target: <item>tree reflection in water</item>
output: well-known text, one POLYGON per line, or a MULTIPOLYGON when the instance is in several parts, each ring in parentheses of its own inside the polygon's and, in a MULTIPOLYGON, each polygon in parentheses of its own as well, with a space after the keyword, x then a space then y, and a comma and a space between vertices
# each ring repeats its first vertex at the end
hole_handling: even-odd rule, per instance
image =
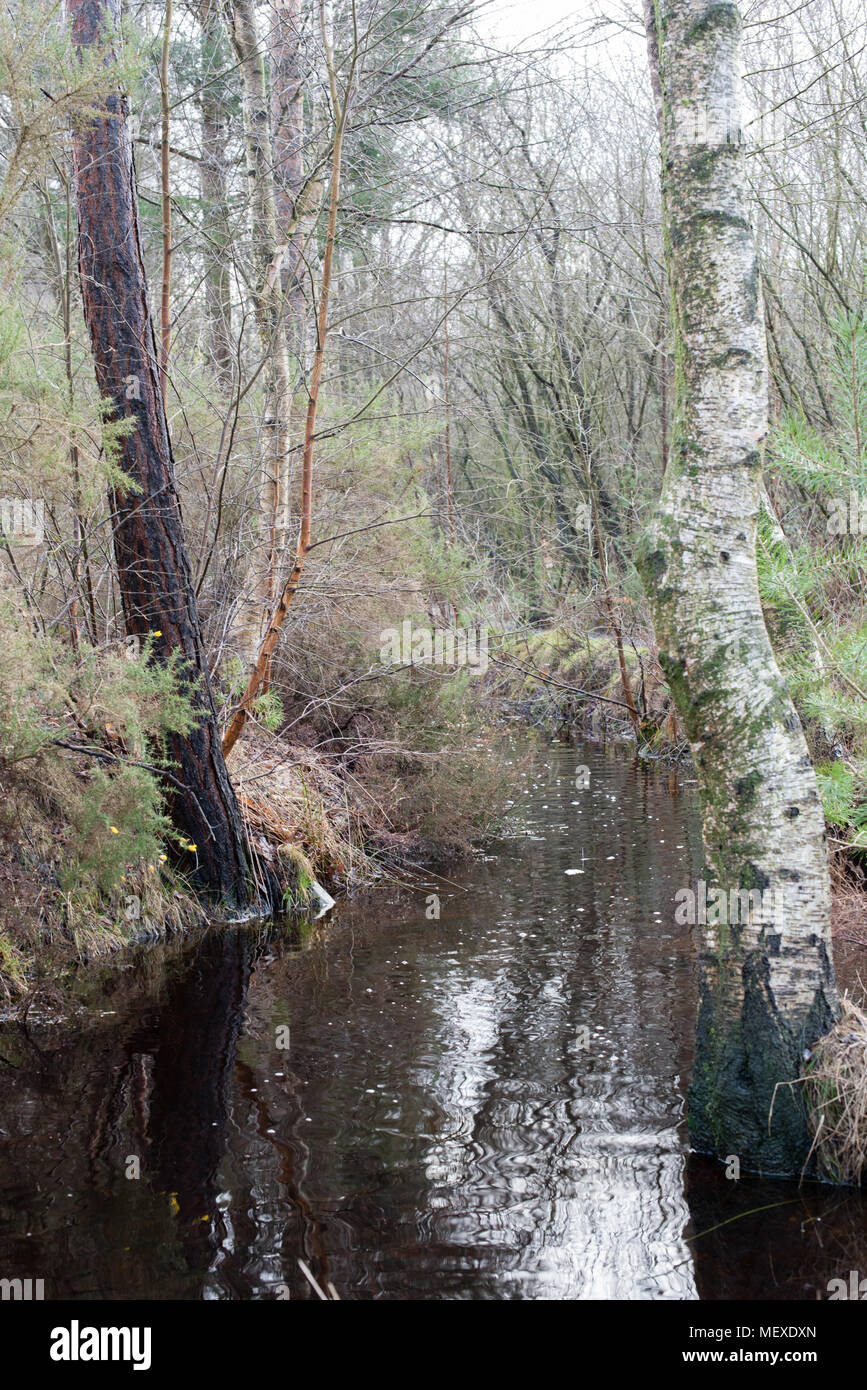
POLYGON ((692 805, 676 781, 609 752, 553 747, 548 768, 531 781, 522 826, 443 884, 440 920, 425 918, 425 893, 359 899, 308 940, 264 939, 240 929, 139 953, 127 970, 108 969, 86 1019, 72 1029, 7 1029, 0 1047, 0 1271, 45 1279, 48 1297, 314 1298, 298 1258, 347 1298, 813 1298, 826 1296, 828 1279, 867 1267, 867 1207, 858 1193, 746 1178, 728 1182, 721 1167, 685 1153, 682 1117, 694 1022, 694 962, 688 929, 674 925, 673 893, 696 875, 699 853, 692 805), (575 768, 591 768, 590 787, 576 791, 575 768), (131 1155, 142 1161, 139 1180, 126 1177, 131 1155))

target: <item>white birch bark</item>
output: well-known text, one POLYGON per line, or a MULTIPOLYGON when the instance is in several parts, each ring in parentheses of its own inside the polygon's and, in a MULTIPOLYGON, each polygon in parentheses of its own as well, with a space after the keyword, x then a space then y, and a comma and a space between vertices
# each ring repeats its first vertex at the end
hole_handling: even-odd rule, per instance
POLYGON ((658 510, 640 560, 652 606, 660 658, 690 741, 702 795, 708 890, 762 890, 766 906, 747 920, 703 927, 697 1050, 690 1100, 690 1133, 696 1148, 739 1157, 744 1170, 798 1172, 810 1145, 797 1087, 780 1087, 768 1122, 776 1084, 796 1079, 803 1050, 828 1029, 837 1009, 830 940, 830 889, 822 807, 801 726, 773 655, 761 609, 756 568, 756 535, 761 489, 761 446, 768 419, 764 322, 756 246, 748 215, 741 125, 740 15, 736 4, 710 0, 646 0, 650 59, 661 126, 666 257, 671 294, 676 379, 672 447, 658 510), (660 62, 653 72, 657 39, 660 62))
POLYGON ((257 528, 243 595, 230 636, 230 646, 248 668, 253 667, 277 591, 277 577, 289 536, 289 470, 291 443, 293 380, 285 322, 284 301, 280 273, 287 248, 278 241, 271 117, 263 48, 251 0, 224 0, 227 25, 242 77, 245 140, 251 211, 251 225, 256 276, 255 307, 260 346, 266 365, 261 479, 258 496, 257 528))

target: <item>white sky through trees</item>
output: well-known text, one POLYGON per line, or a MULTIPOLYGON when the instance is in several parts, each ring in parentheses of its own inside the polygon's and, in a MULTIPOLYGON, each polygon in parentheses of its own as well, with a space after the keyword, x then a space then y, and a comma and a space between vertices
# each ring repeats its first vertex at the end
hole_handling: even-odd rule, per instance
POLYGON ((553 27, 571 20, 577 22, 589 16, 590 8, 587 0, 492 0, 491 4, 481 7, 479 14, 479 27, 504 42, 519 43, 543 35, 553 27))

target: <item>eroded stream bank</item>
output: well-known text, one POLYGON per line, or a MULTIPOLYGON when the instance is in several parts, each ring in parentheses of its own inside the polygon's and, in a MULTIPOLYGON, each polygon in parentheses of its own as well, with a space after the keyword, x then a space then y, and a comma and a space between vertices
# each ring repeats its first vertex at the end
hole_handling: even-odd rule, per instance
POLYGON ((693 946, 688 928, 674 925, 673 894, 700 862, 691 786, 620 753, 554 744, 527 783, 517 824, 454 878, 390 900, 381 892, 342 907, 305 942, 264 939, 247 932, 214 933, 196 947, 158 946, 131 955, 126 970, 111 968, 87 1020, 69 1028, 3 1029, 0 1052, 0 1275, 45 1278, 47 1298, 314 1298, 298 1259, 346 1298, 826 1298, 827 1281, 867 1265, 867 1203, 857 1192, 726 1177, 719 1166, 687 1155, 682 1121, 694 1022, 693 946))

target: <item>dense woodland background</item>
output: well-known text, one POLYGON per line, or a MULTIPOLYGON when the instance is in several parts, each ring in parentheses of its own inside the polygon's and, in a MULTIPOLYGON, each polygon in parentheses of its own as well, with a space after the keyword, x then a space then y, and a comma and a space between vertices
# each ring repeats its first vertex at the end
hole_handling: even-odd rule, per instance
MULTIPOLYGON (((642 14, 619 2, 578 5, 572 20, 507 46, 479 6, 431 0, 336 2, 327 13, 303 0, 124 6, 121 44, 76 54, 58 3, 16 0, 0 18, 0 495, 45 502, 45 542, 3 546, 0 766, 8 900, 30 907, 37 935, 47 910, 77 950, 117 940, 134 920, 183 914, 186 846, 168 824, 158 750, 190 717, 170 670, 127 641, 112 552, 112 500, 125 427, 100 403, 81 303, 70 142, 111 89, 127 93, 151 311, 166 346, 165 398, 189 554, 221 726, 237 708, 268 612, 291 568, 302 511, 302 456, 319 344, 322 381, 313 429, 311 547, 268 674, 228 768, 245 799, 246 831, 265 853, 277 821, 331 884, 375 874, 413 847, 463 844, 500 814, 509 790, 493 746, 491 701, 553 721, 618 720, 652 755, 673 755, 685 742, 656 664, 652 626, 632 557, 658 493, 670 446, 673 375, 660 211, 659 149, 642 14), (490 629, 491 671, 383 670, 382 633, 408 619, 422 626, 490 629), (322 305, 330 209, 337 217, 325 338, 322 305), (267 803, 257 793, 275 769, 283 778, 267 803), (341 187, 330 207, 337 146, 341 187)), ((833 835, 856 866, 867 823, 865 548, 858 502, 867 485, 867 335, 865 297, 867 16, 856 0, 747 6, 744 35, 749 192, 764 281, 772 412, 758 558, 765 615, 811 741, 833 835)), ((26 951, 11 924, 0 937, 0 970, 20 982, 26 951)))

